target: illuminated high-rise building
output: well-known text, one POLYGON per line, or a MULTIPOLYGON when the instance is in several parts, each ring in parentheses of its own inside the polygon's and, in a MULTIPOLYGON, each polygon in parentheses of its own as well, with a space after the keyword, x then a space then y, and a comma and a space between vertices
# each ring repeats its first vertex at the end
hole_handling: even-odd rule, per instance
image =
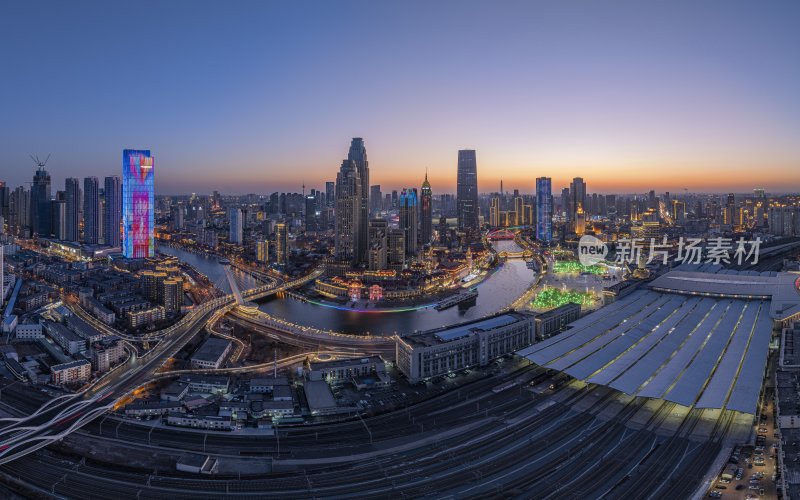
POLYGON ((514 210, 516 214, 516 225, 524 225, 527 223, 524 217, 525 216, 524 211, 524 202, 522 197, 516 196, 514 199, 514 210))
POLYGON ((478 192, 476 154, 475 150, 458 150, 458 157, 457 180, 457 211, 458 229, 466 233, 469 238, 476 238, 479 233, 478 192))
POLYGON ((405 252, 406 256, 412 257, 417 255, 419 249, 418 236, 418 206, 417 193, 416 189, 408 188, 401 191, 399 201, 400 205, 399 210, 399 228, 403 231, 405 239, 405 252))
POLYGON ((421 188, 420 211, 420 243, 423 245, 427 245, 431 243, 432 237, 432 189, 427 177, 427 171, 421 188))
POLYGON ((500 196, 495 196, 491 198, 490 203, 489 217, 490 223, 489 221, 490 226, 495 228, 500 226, 500 211, 501 213, 500 204, 500 196))
POLYGON ((133 150, 125 149, 123 153, 122 186, 123 253, 126 258, 145 258, 154 256, 154 161, 149 150, 133 150))
POLYGON ((74 241, 79 241, 80 223, 80 188, 79 179, 75 178, 67 178, 65 182, 65 196, 66 200, 65 213, 65 240, 74 241))
POLYGON ((545 242, 550 242, 552 239, 552 228, 553 200, 551 188, 551 179, 548 177, 541 177, 536 179, 536 209, 535 213, 536 219, 536 239, 545 242))
POLYGON ((84 180, 84 192, 83 196, 84 216, 84 241, 88 244, 98 244, 101 236, 101 207, 99 187, 99 182, 97 177, 86 177, 84 180))
POLYGON ((243 242, 243 217, 242 210, 238 208, 231 208, 229 211, 229 242, 234 244, 241 245, 243 242))
POLYGON ((103 233, 103 237, 105 244, 113 247, 119 247, 121 242, 120 228, 122 208, 122 184, 120 176, 106 176, 104 182, 104 194, 105 202, 104 207, 103 224, 104 228, 103 233))
POLYGON ((275 225, 275 237, 276 263, 281 266, 288 264, 288 228, 286 223, 280 222, 275 225))
POLYGON ((362 138, 353 138, 349 150, 347 160, 353 162, 358 173, 360 184, 360 190, 358 194, 359 200, 358 222, 355 228, 355 252, 354 259, 356 263, 367 263, 369 204, 369 170, 365 146, 362 138))
POLYGON ((335 228, 335 258, 340 261, 351 261, 354 265, 358 263, 361 228, 361 193, 362 183, 359 175, 359 171, 354 161, 348 159, 343 161, 337 177, 336 185, 335 228))
POLYGON ((269 240, 259 240, 256 245, 256 256, 258 262, 264 264, 268 263, 269 257, 269 240))
POLYGON ((384 219, 376 218, 369 221, 368 231, 370 247, 369 246, 368 269, 372 271, 377 271, 387 269, 388 247, 388 222, 384 219))
POLYGON ((570 203, 568 219, 573 222, 577 221, 578 210, 585 212, 586 208, 586 184, 581 177, 575 177, 570 185, 570 203))

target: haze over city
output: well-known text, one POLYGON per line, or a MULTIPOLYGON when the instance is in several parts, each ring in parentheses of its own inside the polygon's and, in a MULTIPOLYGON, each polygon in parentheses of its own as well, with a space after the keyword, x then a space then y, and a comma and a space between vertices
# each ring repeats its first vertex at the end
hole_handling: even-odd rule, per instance
POLYGON ((411 2, 278 3, 142 2, 136 4, 15 2, 4 6, 0 22, 0 49, 6 70, 0 87, 5 97, 0 124, 0 170, 10 186, 29 182, 34 167, 27 154, 52 155, 48 167, 57 186, 68 176, 117 174, 122 148, 152 149, 158 169, 156 189, 159 194, 218 191, 231 194, 318 187, 334 176, 350 137, 364 137, 369 146, 373 182, 390 190, 421 181, 427 168, 435 192, 455 192, 456 151, 477 149, 480 191, 498 190, 501 178, 507 188, 532 193, 536 176, 552 176, 554 189, 566 186, 574 175, 588 179, 596 192, 694 191, 747 192, 758 186, 778 193, 800 188, 800 112, 798 3, 675 3, 659 6, 628 2, 574 6, 565 3, 411 2))

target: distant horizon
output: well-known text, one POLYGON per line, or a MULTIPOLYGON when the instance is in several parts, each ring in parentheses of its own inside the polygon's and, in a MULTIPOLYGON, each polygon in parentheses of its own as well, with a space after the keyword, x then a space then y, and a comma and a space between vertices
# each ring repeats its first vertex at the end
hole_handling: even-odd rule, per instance
POLYGON ((795 51, 800 44, 800 2, 779 1, 767 7, 749 2, 587 3, 577 7, 566 2, 367 2, 363 1, 291 3, 270 2, 144 1, 131 4, 87 0, 78 4, 46 0, 9 3, 0 20, 0 48, 6 68, 2 84, 6 98, 0 123, 0 178, 14 188, 31 180, 34 168, 27 154, 52 155, 48 168, 60 190, 66 177, 117 175, 122 148, 150 148, 156 159, 156 192, 202 192, 299 191, 301 185, 320 187, 334 179, 352 137, 364 137, 371 168, 371 183, 390 189, 420 185, 427 167, 434 192, 454 192, 457 149, 476 149, 480 191, 497 191, 501 178, 509 188, 532 192, 535 177, 550 176, 556 193, 575 176, 586 178, 590 192, 689 191, 744 192, 758 185, 771 192, 800 186, 800 67, 795 51))

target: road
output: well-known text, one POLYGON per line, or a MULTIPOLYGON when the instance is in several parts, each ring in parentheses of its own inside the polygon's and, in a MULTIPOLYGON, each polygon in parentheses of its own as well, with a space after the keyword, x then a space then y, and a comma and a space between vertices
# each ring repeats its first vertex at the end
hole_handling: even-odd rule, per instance
MULTIPOLYGON (((141 357, 132 355, 126 364, 86 387, 80 393, 61 397, 47 403, 38 411, 27 417, 7 419, 0 422, 0 465, 10 462, 59 440, 103 414, 138 387, 153 379, 165 360, 173 356, 185 346, 191 339, 205 328, 207 323, 216 319, 221 312, 235 307, 233 294, 206 303, 193 310, 176 324, 164 330, 148 334, 136 339, 160 340, 157 345, 141 357)), ((322 270, 318 269, 308 275, 280 285, 272 284, 247 291, 242 295, 249 300, 254 300, 290 288, 304 284, 320 275, 322 270)))

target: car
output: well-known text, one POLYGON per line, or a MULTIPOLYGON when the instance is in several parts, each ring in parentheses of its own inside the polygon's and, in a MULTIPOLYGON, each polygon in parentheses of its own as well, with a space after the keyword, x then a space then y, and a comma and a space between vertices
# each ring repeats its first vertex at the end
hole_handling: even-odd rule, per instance
POLYGON ((722 493, 718 491, 710 491, 708 495, 709 497, 714 498, 720 498, 722 497, 722 493))
POLYGON ((745 485, 744 484, 740 484, 735 487, 736 490, 741 490, 745 488, 745 485))

